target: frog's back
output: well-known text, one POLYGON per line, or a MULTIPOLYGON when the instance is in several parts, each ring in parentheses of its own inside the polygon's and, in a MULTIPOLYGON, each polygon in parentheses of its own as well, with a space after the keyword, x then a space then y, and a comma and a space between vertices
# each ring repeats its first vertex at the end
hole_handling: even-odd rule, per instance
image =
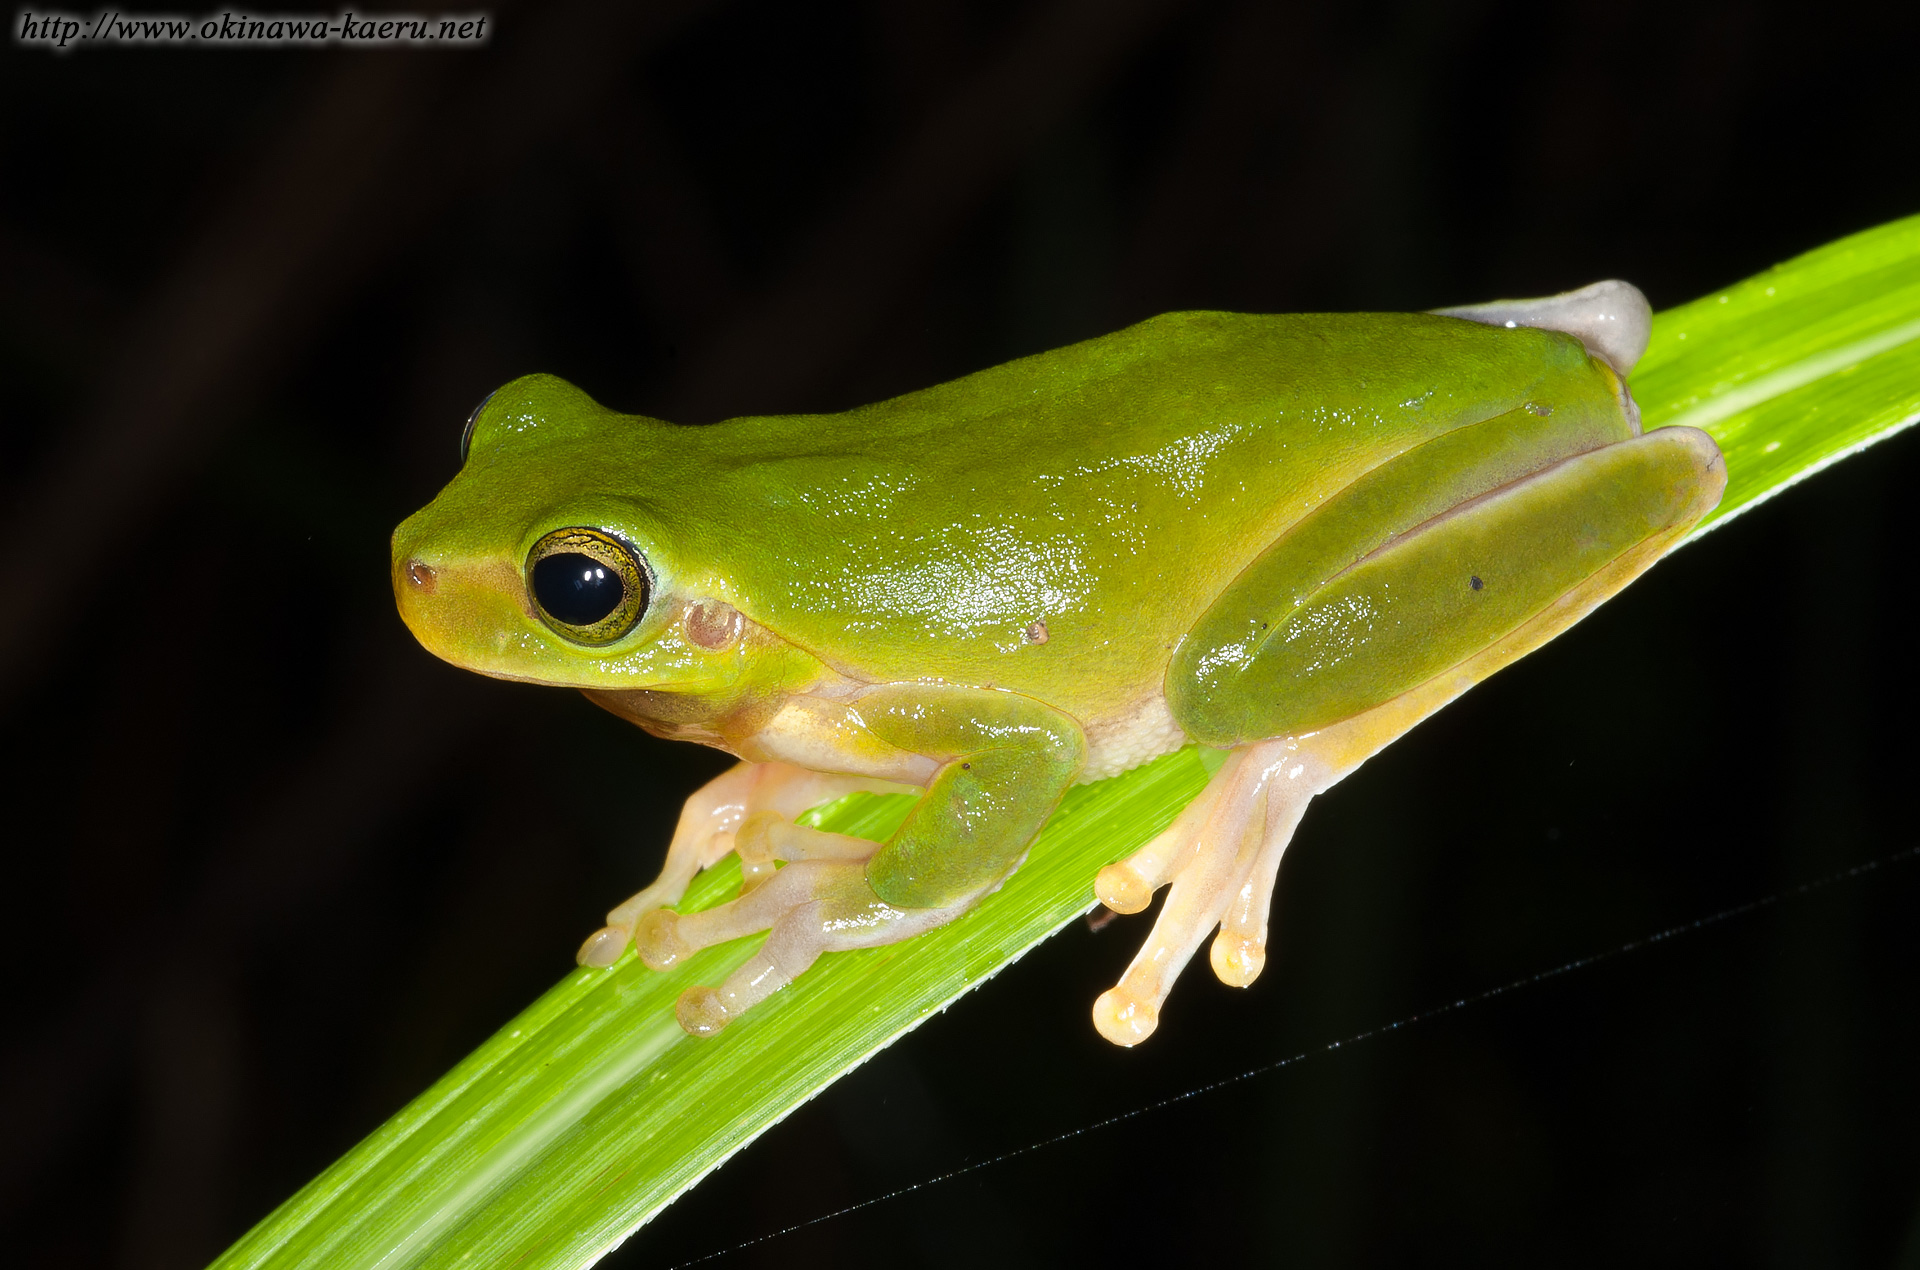
POLYGON ((1506 329, 1428 314, 1242 314, 1204 311, 1163 314, 1113 334, 1012 362, 838 416, 818 417, 857 446, 862 436, 890 443, 939 435, 943 448, 998 467, 1082 462, 1091 447, 1133 449, 1188 435, 1255 434, 1275 444, 1315 437, 1358 452, 1436 433, 1510 409, 1517 396, 1593 372, 1579 341, 1556 332, 1506 329))
POLYGON ((1456 319, 1406 314, 1263 315, 1170 313, 1113 334, 840 415, 735 420, 701 430, 725 473, 740 475, 712 506, 726 513, 708 532, 728 543, 728 558, 760 563, 741 578, 754 617, 862 676, 989 682, 1095 714, 1120 707, 1157 683, 1172 647, 1227 584, 1286 527, 1379 463, 1454 428, 1505 413, 1533 399, 1588 398, 1604 408, 1614 389, 1575 339, 1551 332, 1494 328, 1456 319), (805 568, 789 545, 810 543, 805 568))

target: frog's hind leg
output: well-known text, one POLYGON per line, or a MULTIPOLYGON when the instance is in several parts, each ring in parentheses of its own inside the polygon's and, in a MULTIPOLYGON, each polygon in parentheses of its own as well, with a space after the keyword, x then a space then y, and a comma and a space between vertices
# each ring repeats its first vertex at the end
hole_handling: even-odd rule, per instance
POLYGON ((1462 318, 1489 325, 1560 331, 1580 339, 1590 354, 1604 360, 1624 380, 1644 353, 1650 340, 1652 313, 1644 294, 1631 284, 1618 280, 1606 280, 1558 295, 1534 299, 1498 301, 1432 310, 1436 315, 1462 318))
MULTIPOLYGON (((1555 636, 1645 570, 1720 500, 1726 468, 1708 435, 1677 426, 1602 448, 1475 501, 1475 514, 1442 516, 1359 560, 1299 601, 1280 588, 1230 590, 1195 632, 1226 634, 1213 644, 1190 640, 1199 665, 1230 662, 1213 650, 1251 648, 1221 689, 1195 675, 1182 680, 1177 717, 1191 736, 1234 752, 1187 814, 1134 856, 1101 872, 1095 893, 1118 912, 1140 911, 1159 884, 1173 884, 1149 939, 1120 982, 1094 1006, 1095 1027, 1116 1044, 1134 1044, 1151 1034, 1172 981, 1217 923, 1212 963, 1223 982, 1249 984, 1264 962, 1266 911, 1282 853, 1309 800, 1480 680, 1555 636), (1249 612, 1275 615, 1250 635, 1235 630, 1249 612)), ((1257 566, 1242 576, 1259 584, 1257 566)))
POLYGON ((1281 857, 1310 800, 1359 765, 1338 748, 1324 751, 1301 739, 1282 737, 1236 749, 1206 788, 1168 830, 1130 857, 1101 871, 1094 888, 1101 901, 1118 912, 1140 912, 1160 885, 1173 883, 1151 934, 1116 987, 1101 995, 1093 1008, 1095 1026, 1106 1039, 1121 1045, 1134 1045, 1151 1035, 1171 986, 1204 938, 1218 926, 1209 958, 1217 976, 1232 987, 1251 984, 1264 967, 1268 909, 1281 857))
MULTIPOLYGON (((819 773, 784 762, 740 763, 693 793, 683 807, 660 874, 654 882, 607 914, 607 925, 589 936, 576 955, 580 965, 602 967, 614 964, 632 939, 636 923, 647 913, 679 901, 694 877, 735 850, 737 832, 752 815, 770 814, 783 822, 810 808, 855 791, 902 792, 909 787, 871 778, 819 773)), ((753 866, 742 857, 748 883, 755 880, 753 866)))

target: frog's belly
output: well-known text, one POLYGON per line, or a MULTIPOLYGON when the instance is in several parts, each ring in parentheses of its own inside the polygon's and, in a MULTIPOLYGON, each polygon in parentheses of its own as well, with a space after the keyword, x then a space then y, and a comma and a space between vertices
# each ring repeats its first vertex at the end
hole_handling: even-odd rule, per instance
POLYGON ((1189 744, 1189 739, 1172 717, 1163 691, 1156 689, 1115 714, 1086 721, 1087 758, 1077 783, 1086 783, 1118 775, 1189 744))

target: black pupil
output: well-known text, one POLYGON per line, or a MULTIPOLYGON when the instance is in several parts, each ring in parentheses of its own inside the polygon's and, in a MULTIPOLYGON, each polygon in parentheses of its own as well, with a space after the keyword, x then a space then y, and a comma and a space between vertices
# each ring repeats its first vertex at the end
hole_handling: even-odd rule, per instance
POLYGON ((531 570, 531 584, 536 598, 544 610, 557 621, 573 626, 587 626, 603 620, 619 606, 624 597, 624 585, 618 573, 600 561, 584 554, 567 552, 547 556, 536 563, 531 570))

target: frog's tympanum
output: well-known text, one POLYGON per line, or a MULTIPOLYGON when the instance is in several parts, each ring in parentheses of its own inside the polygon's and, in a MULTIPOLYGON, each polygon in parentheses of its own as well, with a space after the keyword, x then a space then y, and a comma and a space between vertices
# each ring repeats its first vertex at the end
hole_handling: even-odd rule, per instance
POLYGON ((1087 882, 1108 908, 1131 914, 1172 883, 1150 937, 1120 982, 1094 1003, 1094 1025, 1121 1045, 1147 1038, 1175 977, 1209 933, 1215 974, 1243 986, 1262 971, 1269 901, 1282 853, 1309 800, 1476 682, 1555 636, 1644 571, 1720 500, 1726 470, 1712 439, 1688 427, 1643 431, 1625 379, 1647 343, 1650 313, 1637 290, 1615 281, 1554 298, 1418 314, 1250 315, 1184 312, 841 415, 751 417, 692 427, 611 412, 556 377, 530 375, 499 388, 471 417, 454 481, 393 535, 392 578, 402 616, 424 646, 449 662, 500 678, 571 687, 656 735, 706 742, 742 761, 688 799, 657 881, 614 910, 578 953, 583 965, 611 965, 631 942, 655 969, 719 942, 768 931, 762 947, 720 986, 689 989, 676 1009, 687 1032, 709 1036, 805 971, 822 952, 904 941, 977 905, 1011 875, 1064 792, 1192 743, 1229 752, 1204 791, 1164 833, 1087 882), (851 790, 912 791, 920 801, 883 843, 796 826, 795 814, 851 790), (739 898, 698 914, 673 912, 694 873, 737 852, 746 878, 739 898))

